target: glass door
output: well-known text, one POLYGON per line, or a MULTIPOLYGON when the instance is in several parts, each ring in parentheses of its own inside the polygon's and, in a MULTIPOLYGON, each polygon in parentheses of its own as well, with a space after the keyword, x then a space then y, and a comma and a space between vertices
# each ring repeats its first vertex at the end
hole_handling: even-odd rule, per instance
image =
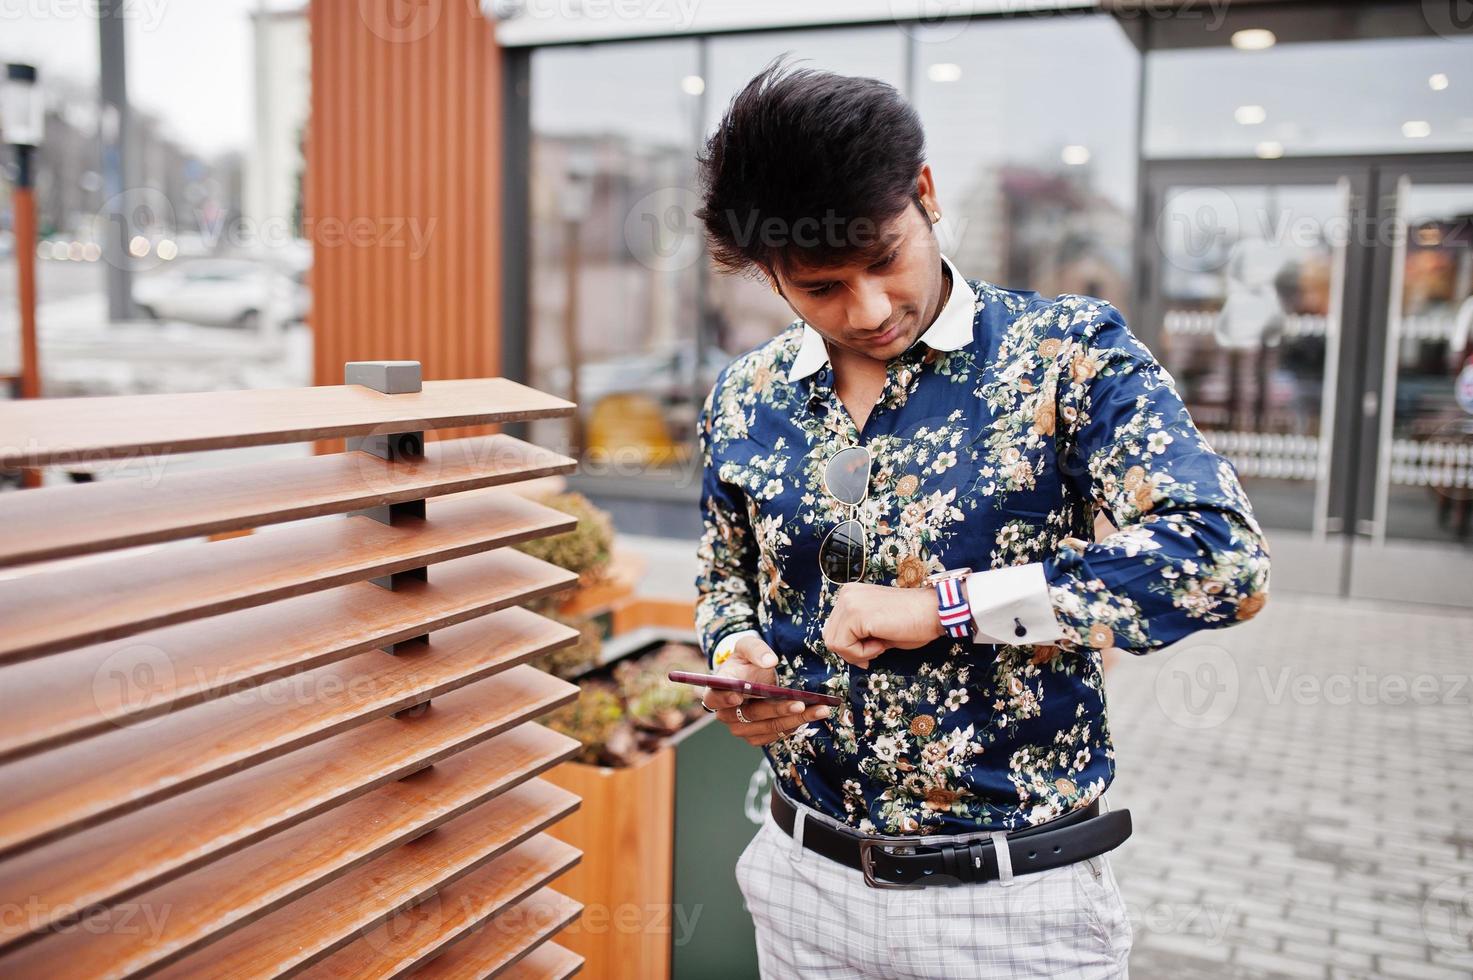
POLYGON ((1473 606, 1473 178, 1473 166, 1458 166, 1410 165, 1381 167, 1377 173, 1382 227, 1371 304, 1373 318, 1365 381, 1365 432, 1361 446, 1360 487, 1350 586, 1352 595, 1473 606))
POLYGON ((1271 542, 1276 587, 1337 594, 1346 588, 1353 432, 1345 431, 1344 378, 1356 339, 1355 291, 1347 286, 1366 260, 1364 244, 1351 232, 1363 219, 1372 175, 1367 167, 1334 167, 1321 162, 1280 160, 1150 164, 1147 173, 1148 240, 1142 243, 1145 294, 1135 329, 1173 376, 1197 424, 1214 449, 1233 460, 1271 542))

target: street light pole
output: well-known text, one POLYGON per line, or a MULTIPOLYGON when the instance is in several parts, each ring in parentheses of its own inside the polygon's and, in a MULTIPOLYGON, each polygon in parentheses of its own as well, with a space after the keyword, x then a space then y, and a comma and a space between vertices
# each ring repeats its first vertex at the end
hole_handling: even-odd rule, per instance
POLYGON ((21 397, 40 397, 40 385, 35 322, 36 294, 35 264, 36 248, 36 220, 34 194, 34 152, 40 141, 42 124, 42 104, 37 84, 37 71, 32 65, 8 64, 0 109, 0 123, 3 127, 4 139, 13 147, 17 173, 12 199, 15 225, 14 254, 18 273, 21 328, 21 397))
POLYGON ((19 174, 12 196, 14 217, 15 255, 19 284, 21 365, 21 398, 36 398, 40 396, 40 382, 36 324, 36 217, 33 185, 30 173, 34 148, 26 146, 16 146, 16 161, 19 174))
POLYGON ((135 180, 134 154, 130 148, 130 114, 126 83, 126 28, 129 18, 125 8, 126 0, 98 0, 100 117, 99 126, 104 201, 102 214, 105 224, 102 243, 105 267, 109 322, 116 323, 136 318, 136 311, 132 298, 132 278, 135 260, 128 249, 134 233, 134 216, 126 213, 127 192, 138 186, 135 180))
MULTIPOLYGON (((34 194, 34 156, 41 139, 44 125, 43 106, 34 65, 7 64, 3 86, 0 90, 0 124, 3 128, 3 139, 13 147, 17 173, 12 198, 14 221, 14 255, 18 276, 21 350, 20 393, 22 398, 40 398, 41 385, 36 326, 36 259, 37 227, 34 194)), ((23 469, 23 485, 29 489, 41 485, 39 469, 23 469)))

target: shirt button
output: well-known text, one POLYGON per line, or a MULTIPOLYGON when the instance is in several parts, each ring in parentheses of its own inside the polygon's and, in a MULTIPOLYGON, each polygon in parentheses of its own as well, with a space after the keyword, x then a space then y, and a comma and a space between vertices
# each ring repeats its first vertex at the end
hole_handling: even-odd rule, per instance
POLYGON ((934 717, 924 714, 915 717, 912 721, 909 728, 910 733, 914 735, 924 737, 929 735, 934 731, 936 723, 934 717))
POLYGON ((1105 649, 1111 647, 1114 639, 1111 627, 1103 623, 1097 623, 1091 626, 1088 636, 1088 644, 1095 649, 1105 649))

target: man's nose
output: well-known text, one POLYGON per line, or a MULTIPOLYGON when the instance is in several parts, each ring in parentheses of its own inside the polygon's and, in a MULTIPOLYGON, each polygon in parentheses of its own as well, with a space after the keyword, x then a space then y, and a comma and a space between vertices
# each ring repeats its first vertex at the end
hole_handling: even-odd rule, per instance
POLYGON ((894 310, 881 280, 866 277, 859 280, 851 289, 851 295, 847 311, 850 330, 856 332, 871 332, 885 325, 894 310))

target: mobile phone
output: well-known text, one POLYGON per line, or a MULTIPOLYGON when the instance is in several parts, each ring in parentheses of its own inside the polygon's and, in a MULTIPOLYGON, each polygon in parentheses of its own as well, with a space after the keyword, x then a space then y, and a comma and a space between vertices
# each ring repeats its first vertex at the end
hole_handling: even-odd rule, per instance
POLYGON ((667 678, 674 682, 745 694, 750 698, 800 701, 809 704, 837 706, 844 703, 840 697, 811 691, 747 681, 728 676, 696 673, 676 670, 667 672, 667 678))

